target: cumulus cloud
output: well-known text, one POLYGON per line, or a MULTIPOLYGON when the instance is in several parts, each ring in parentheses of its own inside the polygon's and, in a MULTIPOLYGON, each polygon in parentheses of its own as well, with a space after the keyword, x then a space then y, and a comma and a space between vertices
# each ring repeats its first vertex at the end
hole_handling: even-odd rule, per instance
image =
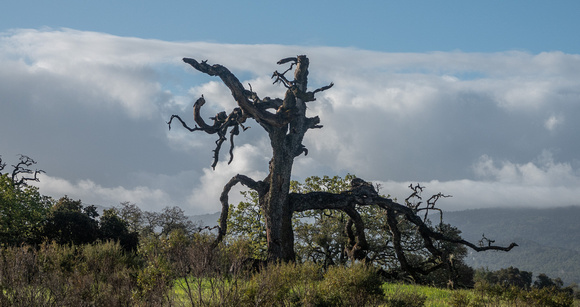
POLYGON ((87 204, 94 204, 108 207, 117 206, 122 202, 127 201, 138 204, 144 210, 158 210, 160 204, 170 205, 171 197, 164 191, 160 189, 153 189, 149 187, 140 186, 130 189, 121 186, 111 187, 105 187, 96 183, 89 179, 72 182, 62 178, 53 177, 45 175, 40 175, 40 182, 35 184, 40 189, 43 194, 49 195, 58 198, 66 195, 73 199, 80 199, 87 204))
POLYGON ((536 159, 538 162, 530 162, 523 164, 514 163, 509 161, 504 161, 498 166, 491 157, 484 154, 474 166, 474 170, 475 174, 485 179, 501 183, 511 184, 515 184, 532 187, 544 186, 545 187, 555 187, 562 186, 577 187, 580 182, 577 171, 573 169, 569 163, 558 163, 554 162, 552 153, 545 151, 536 159))
POLYGON ((382 185, 383 189, 402 202, 412 191, 407 187, 412 183, 427 187, 423 193, 423 198, 440 192, 444 194, 450 194, 452 198, 442 198, 438 204, 444 210, 457 210, 488 207, 556 207, 570 205, 577 205, 580 193, 577 188, 580 184, 580 171, 574 168, 568 163, 555 162, 550 151, 545 151, 532 161, 525 163, 515 163, 508 161, 497 162, 488 155, 483 155, 471 166, 477 179, 470 179, 443 181, 434 180, 423 182, 398 182, 394 181, 378 182, 382 185))
POLYGON ((405 195, 409 181, 425 183, 430 189, 454 195, 448 202, 459 208, 522 203, 571 205, 578 199, 572 185, 578 183, 580 143, 575 141, 579 123, 569 119, 580 116, 580 55, 551 52, 536 54, 514 51, 491 53, 438 52, 424 53, 388 53, 350 48, 219 44, 200 42, 168 42, 64 29, 50 30, 16 30, 0 34, 0 99, 3 109, 0 113, 0 145, 3 158, 21 153, 33 156, 49 174, 41 189, 80 198, 95 203, 132 201, 162 208, 167 204, 181 205, 190 213, 219 211, 219 193, 230 177, 240 172, 258 179, 264 178, 270 156, 269 140, 259 125, 250 120, 251 128, 238 136, 234 162, 228 166, 225 147, 215 171, 210 169, 215 137, 198 132, 191 133, 176 125, 169 132, 166 122, 171 114, 178 114, 191 123, 192 102, 203 94, 208 102, 202 111, 204 118, 236 106, 220 79, 198 73, 180 60, 184 56, 224 65, 261 96, 282 97, 285 88, 270 83, 271 71, 287 68, 275 64, 280 58, 305 53, 310 57, 310 87, 315 88, 334 82, 333 89, 318 94, 308 107, 309 116, 318 115, 324 128, 309 131, 304 141, 310 155, 296 159, 294 173, 296 180, 315 175, 353 173, 363 178, 383 182, 387 193, 405 195))

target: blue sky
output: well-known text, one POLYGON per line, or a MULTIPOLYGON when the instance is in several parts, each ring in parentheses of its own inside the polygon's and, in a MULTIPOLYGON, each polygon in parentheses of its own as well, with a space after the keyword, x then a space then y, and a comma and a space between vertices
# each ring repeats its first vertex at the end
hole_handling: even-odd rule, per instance
POLYGON ((223 43, 254 44, 315 45, 349 47, 388 52, 462 51, 467 52, 494 52, 510 50, 521 50, 533 53, 556 50, 568 53, 579 53, 580 43, 575 36, 579 28, 577 17, 580 7, 579 1, 360 1, 355 4, 351 1, 154 1, 24 1, 4 1, 1 5, 0 29, 22 28, 63 27, 86 31, 102 32, 120 36, 131 36, 172 41, 207 41, 223 43))
POLYGON ((0 156, 9 164, 15 163, 20 153, 31 156, 46 173, 38 184, 42 192, 57 198, 66 195, 90 203, 109 207, 128 200, 150 211, 177 204, 191 214, 218 212, 220 191, 230 177, 240 172, 259 180, 265 176, 270 155, 266 134, 256 125, 238 137, 233 165, 220 164, 211 171, 212 136, 187 133, 179 128, 168 130, 165 122, 173 113, 188 118, 193 101, 203 94, 208 102, 203 113, 208 117, 235 106, 225 87, 217 79, 199 74, 180 61, 183 56, 225 65, 262 96, 283 96, 283 88, 272 85, 270 77, 279 59, 305 53, 311 60, 310 85, 314 87, 334 82, 335 87, 318 95, 317 101, 308 106, 312 115, 319 115, 325 128, 309 132, 304 140, 310 155, 297 158, 293 171, 297 181, 312 175, 342 175, 349 173, 383 184, 385 193, 404 200, 409 182, 421 182, 429 192, 454 195, 440 204, 446 210, 504 206, 536 207, 577 205, 580 194, 580 144, 577 140, 580 112, 580 42, 578 38, 580 1, 358 1, 241 2, 237 1, 3 1, 0 10, 0 156))

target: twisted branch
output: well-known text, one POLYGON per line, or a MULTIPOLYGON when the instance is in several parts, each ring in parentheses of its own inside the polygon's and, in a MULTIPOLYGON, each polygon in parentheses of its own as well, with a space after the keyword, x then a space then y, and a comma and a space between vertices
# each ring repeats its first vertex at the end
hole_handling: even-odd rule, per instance
POLYGON ((262 181, 256 181, 244 175, 238 174, 236 176, 232 177, 228 183, 224 187, 220 197, 220 201, 222 206, 218 231, 218 236, 213 244, 216 245, 222 241, 225 236, 227 232, 227 221, 229 213, 229 192, 236 184, 240 183, 249 188, 254 190, 258 192, 258 195, 262 195, 266 192, 268 188, 268 184, 262 181))
MULTIPOLYGON (((488 242, 487 246, 476 245, 463 239, 450 237, 431 229, 416 213, 417 208, 399 204, 390 199, 380 196, 371 184, 359 178, 354 178, 351 183, 351 190, 336 194, 327 192, 312 192, 304 194, 290 193, 289 198, 295 212, 310 210, 335 209, 350 213, 351 220, 347 228, 349 238, 353 242, 367 242, 364 238, 364 231, 358 232, 365 227, 352 212, 356 205, 363 206, 375 205, 387 211, 387 219, 389 228, 393 237, 393 244, 396 255, 402 269, 412 276, 419 274, 427 274, 450 261, 444 252, 435 247, 434 240, 448 242, 467 246, 478 252, 489 250, 508 251, 517 246, 516 242, 506 246, 496 246, 488 242), (433 257, 429 262, 434 265, 429 268, 414 267, 408 261, 402 246, 401 234, 398 228, 397 217, 402 217, 416 226, 424 246, 433 257), (356 224, 357 237, 348 228, 356 224)), ((358 254, 355 258, 364 257, 364 251, 357 250, 358 254)), ((433 210, 434 201, 430 201, 429 209, 433 210)), ((358 244, 357 248, 362 248, 365 244, 358 244)))
MULTIPOLYGON (((33 170, 28 167, 38 163, 31 158, 27 156, 20 154, 19 161, 16 165, 12 165, 13 169, 11 176, 12 181, 15 186, 26 186, 28 181, 34 181, 39 182, 38 175, 46 172, 42 170, 33 170), (26 174, 32 174, 34 177, 27 177, 26 174)), ((1 165, 0 171, 5 167, 5 163, 2 162, 0 158, 0 167, 1 165)))
POLYGON ((218 138, 216 141, 216 148, 214 149, 213 162, 211 166, 214 170, 219 160, 219 154, 222 144, 227 138, 225 136, 229 128, 233 128, 230 132, 230 148, 229 152, 230 156, 228 163, 229 165, 233 159, 234 140, 234 136, 239 134, 239 125, 245 130, 249 128, 244 127, 245 118, 240 108, 236 108, 228 115, 223 111, 210 118, 213 122, 213 125, 208 125, 203 119, 201 115, 201 107, 206 103, 203 95, 194 103, 193 110, 194 120, 197 125, 193 128, 189 127, 178 115, 172 115, 170 119, 167 123, 170 130, 173 119, 177 119, 182 125, 185 128, 191 132, 198 131, 203 131, 209 134, 218 134, 218 138))

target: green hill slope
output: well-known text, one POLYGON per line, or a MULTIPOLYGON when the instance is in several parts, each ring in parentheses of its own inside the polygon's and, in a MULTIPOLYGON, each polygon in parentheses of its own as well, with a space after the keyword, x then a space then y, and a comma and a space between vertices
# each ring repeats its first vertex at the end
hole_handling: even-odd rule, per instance
POLYGON ((580 206, 572 207, 545 209, 483 209, 449 212, 445 212, 444 221, 457 227, 461 230, 464 238, 476 243, 484 233, 487 238, 496 240, 496 244, 508 244, 515 241, 519 246, 507 253, 503 252, 471 252, 465 261, 474 268, 485 267, 494 270, 511 266, 524 270, 533 272, 535 277, 542 272, 553 278, 560 277, 567 284, 574 282, 580 284, 580 206))

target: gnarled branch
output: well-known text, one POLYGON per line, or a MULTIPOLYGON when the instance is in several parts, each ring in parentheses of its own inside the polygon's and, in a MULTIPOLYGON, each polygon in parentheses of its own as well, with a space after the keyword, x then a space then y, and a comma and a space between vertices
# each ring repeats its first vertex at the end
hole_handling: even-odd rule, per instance
POLYGON ((203 131, 209 134, 218 134, 218 138, 216 141, 216 147, 213 151, 214 153, 212 167, 214 170, 218 162, 221 146, 226 139, 226 134, 229 128, 233 128, 230 132, 230 158, 228 164, 232 162, 233 158, 234 136, 239 134, 239 126, 242 126, 243 130, 248 129, 242 125, 245 121, 245 118, 240 108, 236 108, 227 116, 225 111, 219 112, 216 116, 210 118, 215 122, 211 126, 206 123, 201 116, 201 107, 205 104, 205 100, 203 94, 194 104, 193 110, 194 120, 197 124, 194 128, 189 127, 178 115, 172 115, 168 124, 170 130, 173 119, 177 119, 182 125, 185 128, 191 132, 198 131, 203 131))
MULTIPOLYGON (((312 192, 304 194, 289 193, 289 200, 292 204, 295 212, 310 210, 321 210, 325 209, 344 210, 351 218, 350 226, 358 222, 356 215, 352 213, 356 205, 364 206, 375 205, 387 211, 387 219, 389 228, 393 237, 393 243, 396 255, 402 269, 412 275, 429 273, 447 261, 444 252, 435 247, 434 240, 443 241, 467 246, 478 252, 488 250, 509 251, 518 244, 512 242, 508 247, 488 244, 487 246, 478 246, 463 239, 450 237, 431 229, 416 213, 416 208, 399 204, 390 199, 380 196, 371 184, 359 178, 354 178, 351 183, 351 190, 337 194, 326 192, 312 192), (432 267, 427 269, 412 266, 407 260, 402 245, 401 234, 398 228, 397 217, 400 216, 415 225, 423 241, 423 245, 432 256, 440 261, 434 263, 432 267)), ((358 232, 365 225, 356 225, 357 237, 351 232, 349 237, 351 241, 366 242, 364 238, 364 231, 358 232)), ((429 209, 433 209, 434 202, 432 202, 429 209)), ((359 251, 358 257, 362 257, 363 253, 359 251)), ((363 247, 364 243, 358 246, 363 247)))
MULTIPOLYGON (((11 176, 12 181, 15 186, 26 186, 28 181, 34 181, 38 182, 39 180, 38 175, 46 172, 42 170, 33 170, 28 167, 38 163, 29 157, 21 154, 19 157, 19 161, 16 165, 12 165, 13 169, 11 176), (32 174, 32 177, 27 177, 26 174, 32 174)), ((0 170, 4 168, 5 162, 3 165, 0 158, 0 166, 1 166, 0 170)))
POLYGON ((263 109, 257 107, 250 101, 248 97, 251 93, 250 91, 246 90, 236 76, 225 67, 218 64, 211 65, 207 64, 207 61, 198 62, 194 59, 188 58, 184 58, 183 61, 187 63, 200 72, 205 73, 211 76, 218 76, 230 90, 234 99, 242 110, 250 117, 254 118, 259 123, 264 126, 280 127, 285 125, 287 122, 280 121, 276 115, 268 112, 263 109))
POLYGON ((245 186, 258 192, 258 195, 263 195, 266 191, 268 187, 267 183, 260 181, 256 181, 245 175, 237 174, 236 176, 232 177, 228 183, 224 187, 220 197, 220 201, 222 205, 222 210, 220 216, 220 221, 219 225, 218 236, 214 244, 216 245, 222 241, 227 232, 227 222, 229 211, 229 193, 233 186, 239 183, 243 184, 245 186))

